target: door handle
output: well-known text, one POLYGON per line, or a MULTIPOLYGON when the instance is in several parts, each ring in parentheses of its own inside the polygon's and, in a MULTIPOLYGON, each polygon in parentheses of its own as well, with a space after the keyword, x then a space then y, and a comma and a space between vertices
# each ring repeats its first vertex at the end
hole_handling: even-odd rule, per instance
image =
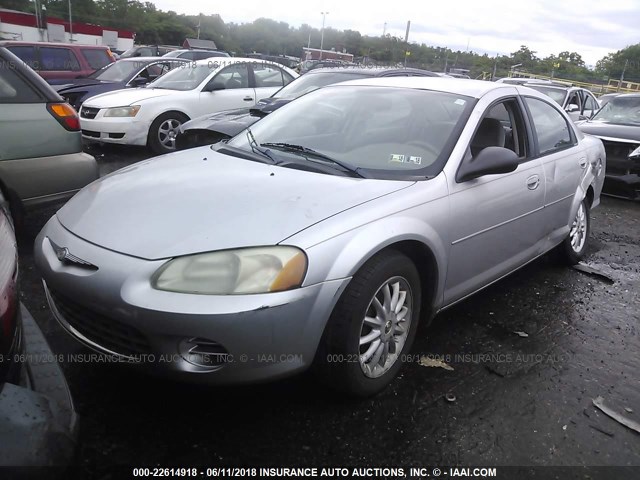
POLYGON ((253 97, 246 96, 248 97, 244 97, 243 100, 246 101, 253 101, 253 97))
POLYGON ((533 175, 527 178, 527 188, 530 190, 534 190, 539 186, 540 182, 540 177, 537 175, 533 175))
POLYGON ((579 159, 579 164, 582 169, 585 169, 587 165, 587 159, 583 157, 579 159))

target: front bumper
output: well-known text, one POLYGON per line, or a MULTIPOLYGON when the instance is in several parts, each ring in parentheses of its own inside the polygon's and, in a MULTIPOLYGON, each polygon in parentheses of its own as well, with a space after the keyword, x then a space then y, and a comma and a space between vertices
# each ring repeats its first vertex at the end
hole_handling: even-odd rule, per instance
POLYGON ((67 383, 54 354, 50 349, 40 329, 25 307, 21 304, 20 313, 22 325, 23 349, 15 359, 22 370, 21 380, 18 384, 6 383, 0 386, 0 466, 34 466, 67 465, 73 457, 78 431, 78 422, 67 383))
POLYGON ((127 362, 163 375, 208 383, 242 383, 275 379, 302 371, 310 366, 331 311, 349 279, 334 280, 289 291, 267 294, 216 296, 184 294, 154 290, 149 280, 166 259, 153 261, 136 258, 107 250, 80 239, 66 230, 54 216, 43 229, 36 240, 35 250, 36 262, 42 274, 53 313, 63 327, 78 340, 115 361, 127 362), (49 239, 59 246, 64 246, 75 256, 94 265, 97 270, 58 261, 49 239))
POLYGON ((143 146, 147 144, 148 131, 150 127, 150 123, 135 117, 104 117, 105 109, 101 109, 93 119, 85 118, 81 116, 80 120, 83 139, 90 142, 96 142, 118 144, 143 146))

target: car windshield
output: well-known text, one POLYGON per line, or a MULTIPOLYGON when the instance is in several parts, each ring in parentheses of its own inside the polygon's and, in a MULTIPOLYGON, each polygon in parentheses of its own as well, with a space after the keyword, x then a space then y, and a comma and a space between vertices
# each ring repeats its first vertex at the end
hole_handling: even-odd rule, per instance
POLYGON ((290 160, 293 155, 304 161, 305 153, 300 153, 301 147, 335 160, 353 169, 366 170, 370 176, 400 178, 410 176, 436 176, 442 169, 474 103, 474 99, 461 95, 416 89, 373 86, 334 85, 314 91, 288 104, 252 126, 252 135, 240 134, 230 141, 229 145, 247 150, 255 150, 256 143, 278 161, 290 160), (292 146, 298 147, 298 153, 293 152, 292 146))
POLYGON ((567 94, 566 90, 556 88, 543 86, 533 85, 527 84, 526 86, 547 95, 558 104, 561 106, 564 104, 564 101, 567 94))
POLYGON ((629 97, 619 96, 610 99, 593 118, 592 121, 624 125, 631 125, 635 126, 640 125, 640 96, 635 96, 629 97))
POLYGON ((150 83, 147 88, 155 88, 177 90, 184 91, 193 90, 205 80, 219 65, 212 61, 199 64, 189 63, 183 64, 164 75, 158 79, 150 83))
POLYGON ((93 78, 98 80, 105 81, 119 82, 128 79, 133 74, 145 66, 142 63, 137 61, 117 61, 106 66, 90 75, 89 78, 93 78))
POLYGON ((170 58, 178 57, 183 53, 186 51, 184 50, 175 50, 164 54, 163 57, 172 57, 170 58))
POLYGON ((362 78, 369 75, 360 73, 348 72, 323 72, 321 73, 309 73, 300 77, 284 87, 276 93, 273 97, 278 99, 293 100, 307 93, 327 85, 344 81, 362 78))

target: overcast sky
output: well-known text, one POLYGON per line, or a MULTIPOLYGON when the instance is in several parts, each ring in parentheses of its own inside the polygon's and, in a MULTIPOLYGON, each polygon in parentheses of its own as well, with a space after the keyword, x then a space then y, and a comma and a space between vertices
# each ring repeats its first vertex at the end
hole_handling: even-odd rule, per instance
MULTIPOLYGON (((285 22, 296 27, 304 23, 320 28, 322 24, 322 11, 328 11, 326 26, 341 30, 350 29, 359 31, 364 35, 381 35, 386 21, 387 33, 404 38, 407 19, 412 21, 409 41, 436 46, 446 46, 455 50, 466 50, 468 44, 470 50, 491 55, 512 53, 525 44, 541 57, 565 51, 575 51, 581 54, 587 65, 593 65, 606 54, 640 42, 640 0, 595 1, 591 0, 477 0, 421 1, 393 0, 389 2, 375 2, 371 0, 290 0, 269 1, 249 0, 221 1, 201 0, 153 0, 158 8, 188 14, 220 14, 225 22, 245 23, 263 17, 285 22)), ((312 39, 312 46, 319 47, 320 39, 312 39)))

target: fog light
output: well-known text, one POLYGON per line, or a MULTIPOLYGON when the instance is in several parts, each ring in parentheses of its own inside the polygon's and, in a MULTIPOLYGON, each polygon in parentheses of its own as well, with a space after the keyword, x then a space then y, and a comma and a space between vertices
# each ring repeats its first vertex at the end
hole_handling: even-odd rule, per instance
POLYGON ((221 345, 214 341, 198 337, 193 337, 183 340, 179 345, 179 352, 182 358, 193 365, 213 371, 221 368, 230 361, 231 357, 227 350, 221 345))

